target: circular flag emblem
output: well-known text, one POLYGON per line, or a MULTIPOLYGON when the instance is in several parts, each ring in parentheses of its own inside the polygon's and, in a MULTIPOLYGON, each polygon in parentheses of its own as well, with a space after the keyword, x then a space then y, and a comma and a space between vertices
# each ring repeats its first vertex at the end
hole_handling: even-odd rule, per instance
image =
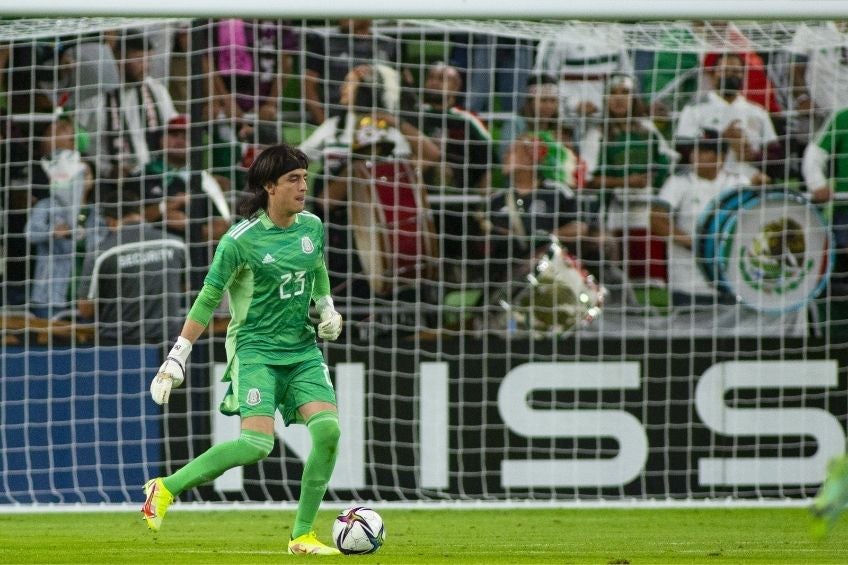
POLYGON ((730 189, 715 199, 702 217, 699 227, 700 242, 696 248, 705 275, 721 289, 734 295, 745 304, 762 311, 783 312, 801 308, 822 291, 831 272, 833 261, 833 243, 830 229, 821 213, 801 193, 779 190, 730 189))

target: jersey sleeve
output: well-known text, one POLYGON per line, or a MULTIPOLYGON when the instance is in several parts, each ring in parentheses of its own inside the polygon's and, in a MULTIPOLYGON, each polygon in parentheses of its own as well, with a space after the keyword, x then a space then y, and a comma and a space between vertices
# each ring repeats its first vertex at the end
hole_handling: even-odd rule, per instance
MULTIPOLYGON (((325 260, 321 260, 315 271, 315 275, 312 292, 312 299, 315 301, 324 296, 330 296, 330 282, 325 260)), ((320 252, 323 258, 326 243, 324 236, 323 226, 318 219, 318 232, 320 235, 320 252)))
POLYGON ((312 296, 313 302, 324 296, 330 295, 330 285, 328 273, 326 267, 326 265, 323 260, 315 272, 315 279, 313 287, 312 296))
POLYGON ((193 320, 204 326, 208 325, 223 295, 223 291, 209 285, 204 285, 188 314, 188 318, 193 320))
POLYGON ((243 265, 242 257, 237 243, 231 236, 225 235, 219 243, 212 261, 210 268, 204 281, 204 284, 218 289, 222 291, 226 291, 240 271, 243 265))

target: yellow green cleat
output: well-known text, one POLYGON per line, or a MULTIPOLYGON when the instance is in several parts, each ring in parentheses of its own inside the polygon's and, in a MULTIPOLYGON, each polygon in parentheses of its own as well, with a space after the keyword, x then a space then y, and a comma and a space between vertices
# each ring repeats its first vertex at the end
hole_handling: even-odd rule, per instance
POLYGON ((340 551, 321 542, 317 538, 316 533, 312 531, 289 541, 288 546, 288 553, 294 555, 340 555, 340 551))
POLYGON ((841 513, 848 504, 848 456, 844 455, 830 462, 827 476, 812 504, 810 511, 813 517, 811 532, 814 537, 819 538, 825 537, 838 520, 841 513))
POLYGON ((155 478, 147 482, 144 486, 144 492, 146 496, 145 502, 141 510, 144 519, 151 530, 158 532, 168 508, 172 504, 174 497, 165 486, 161 478, 155 478))

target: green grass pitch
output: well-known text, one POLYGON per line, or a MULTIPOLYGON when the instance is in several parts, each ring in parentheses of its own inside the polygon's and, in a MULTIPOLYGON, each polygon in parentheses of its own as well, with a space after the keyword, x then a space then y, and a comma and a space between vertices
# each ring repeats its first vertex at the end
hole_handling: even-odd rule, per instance
MULTIPOLYGON (((809 518, 802 508, 614 509, 494 509, 472 510, 446 509, 397 510, 381 509, 387 532, 386 544, 378 553, 366 556, 296 557, 285 554, 293 513, 288 511, 185 511, 176 506, 169 514, 160 533, 148 532, 138 512, 92 513, 0 514, 0 563, 85 564, 117 564, 162 563, 174 564, 219 563, 224 565, 297 562, 399 564, 436 563, 465 564, 553 563, 562 564, 716 564, 720 563, 797 564, 848 564, 848 524, 844 518, 824 541, 814 541, 808 534, 809 518)), ((327 542, 334 511, 324 510, 317 521, 318 535, 327 542)))

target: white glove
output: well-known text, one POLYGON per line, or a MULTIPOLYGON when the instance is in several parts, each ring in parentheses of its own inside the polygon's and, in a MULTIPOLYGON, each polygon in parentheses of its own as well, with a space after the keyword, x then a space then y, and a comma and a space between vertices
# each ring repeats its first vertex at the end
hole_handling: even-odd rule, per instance
POLYGON ((342 318, 340 314, 335 311, 333 300, 329 295, 318 298, 315 303, 316 308, 320 316, 321 321, 318 326, 318 336, 327 340, 336 340, 340 335, 342 328, 342 318))
POLYGON ((185 376, 185 366, 192 348, 192 343, 180 335, 151 383, 150 390, 153 401, 160 405, 167 404, 172 387, 179 387, 184 382, 185 376))
POLYGON ((341 315, 333 309, 326 309, 321 314, 321 322, 318 326, 318 336, 324 339, 333 341, 337 339, 341 333, 343 320, 341 315))

